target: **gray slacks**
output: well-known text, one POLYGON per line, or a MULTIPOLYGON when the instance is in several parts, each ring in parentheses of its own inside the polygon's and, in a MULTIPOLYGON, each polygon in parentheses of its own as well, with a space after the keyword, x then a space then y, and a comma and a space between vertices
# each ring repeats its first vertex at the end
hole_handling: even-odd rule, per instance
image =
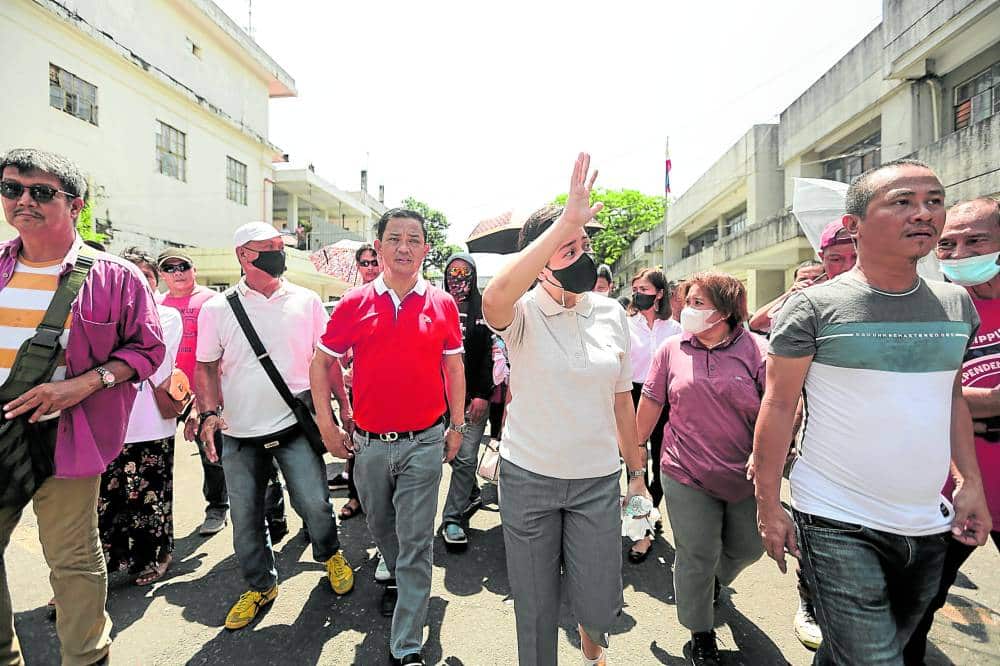
POLYGON ((605 477, 581 479, 559 479, 536 474, 503 460, 500 474, 501 514, 509 579, 514 600, 519 662, 523 666, 550 666, 557 663, 557 644, 561 586, 564 578, 575 618, 592 640, 604 646, 623 605, 620 489, 619 485, 620 471, 605 477))
POLYGON ((752 496, 739 502, 732 503, 714 497, 701 490, 684 485, 661 473, 661 478, 668 516, 675 542, 674 583, 677 612, 680 623, 693 633, 711 631, 714 625, 714 580, 717 576, 722 585, 728 585, 746 568, 760 558, 764 550, 756 527, 756 499, 752 496))
POLYGON ((401 438, 393 442, 382 442, 377 436, 370 438, 354 433, 356 483, 369 529, 387 566, 398 584, 398 597, 390 632, 390 652, 397 659, 421 651, 432 578, 434 524, 444 451, 444 426, 439 424, 412 438, 401 438))

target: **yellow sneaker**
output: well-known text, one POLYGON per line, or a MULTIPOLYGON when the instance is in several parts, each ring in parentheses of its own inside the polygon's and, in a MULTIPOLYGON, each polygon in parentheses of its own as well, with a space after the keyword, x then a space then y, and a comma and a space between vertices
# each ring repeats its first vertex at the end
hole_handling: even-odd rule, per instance
POLYGON ((232 630, 242 629, 254 620, 261 608, 272 602, 278 594, 278 586, 276 585, 263 593, 251 590, 244 593, 230 610, 225 621, 225 628, 232 630))
POLYGON ((345 595, 353 589, 354 581, 354 572, 341 551, 339 551, 326 562, 329 581, 334 592, 339 595, 345 595))

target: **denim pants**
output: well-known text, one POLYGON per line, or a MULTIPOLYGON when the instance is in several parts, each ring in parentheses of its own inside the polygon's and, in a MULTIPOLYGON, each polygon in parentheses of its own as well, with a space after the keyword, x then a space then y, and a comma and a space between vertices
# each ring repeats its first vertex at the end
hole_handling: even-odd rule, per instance
POLYGON ((221 461, 213 462, 208 460, 203 446, 198 445, 198 449, 203 471, 203 495, 207 504, 206 515, 220 515, 224 517, 229 508, 229 501, 225 474, 221 461))
POLYGON ((794 515, 802 558, 801 565, 811 590, 816 616, 823 633, 823 641, 814 658, 814 665, 903 665, 903 649, 938 590, 946 552, 951 539, 950 532, 918 537, 903 536, 795 511, 794 515))
MULTIPOLYGON (((954 539, 950 539, 946 555, 941 580, 938 591, 917 627, 909 639, 904 649, 904 661, 907 666, 923 666, 925 658, 928 635, 932 627, 935 613, 945 605, 950 588, 955 582, 959 570, 962 565, 975 551, 976 547, 966 545, 954 539)), ((1000 552, 1000 531, 991 531, 991 537, 996 547, 1000 552)))
POLYGON ((469 503, 470 497, 477 485, 476 476, 479 446, 483 438, 488 421, 488 415, 484 415, 479 423, 472 422, 466 413, 466 421, 469 425, 469 429, 463 436, 461 447, 455 458, 451 461, 452 471, 449 489, 442 515, 442 524, 450 523, 461 524, 463 520, 463 513, 469 503))
POLYGON ((364 436, 356 432, 353 437, 355 452, 354 472, 368 527, 390 572, 398 584, 398 598, 393 617, 390 634, 390 652, 396 659, 421 652, 432 578, 434 525, 444 452, 444 426, 439 424, 411 438, 400 438, 394 441, 382 441, 378 435, 364 436))
POLYGON ((272 460, 276 460, 286 483, 292 506, 302 518, 310 535, 314 561, 325 562, 340 549, 339 540, 327 483, 324 463, 311 447, 305 437, 300 434, 281 446, 269 449, 224 435, 221 459, 228 485, 235 551, 245 579, 251 589, 260 592, 270 589, 278 580, 274 557, 265 519, 265 492, 273 472, 272 460))
POLYGON ((712 631, 715 615, 713 595, 715 578, 723 585, 728 585, 744 570, 759 559, 764 551, 757 529, 756 518, 756 501, 753 495, 739 502, 728 502, 712 496, 701 490, 678 482, 666 474, 660 473, 665 494, 667 512, 675 543, 674 581, 677 611, 680 623, 693 633, 712 631))
POLYGON ((509 579, 514 602, 519 664, 523 666, 548 666, 557 664, 558 633, 561 587, 566 584, 574 617, 591 640, 605 647, 623 605, 620 483, 620 472, 598 478, 562 479, 539 475, 502 459, 500 472, 501 516, 509 579))

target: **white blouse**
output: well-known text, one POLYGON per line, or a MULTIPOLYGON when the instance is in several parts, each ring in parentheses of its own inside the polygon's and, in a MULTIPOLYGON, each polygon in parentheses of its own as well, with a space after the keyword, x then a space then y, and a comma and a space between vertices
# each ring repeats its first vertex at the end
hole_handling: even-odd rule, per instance
POLYGON ((629 317, 628 321, 631 344, 630 351, 633 383, 645 383, 655 353, 667 339, 682 332, 680 324, 673 319, 654 319, 652 328, 650 328, 645 317, 641 312, 629 317))

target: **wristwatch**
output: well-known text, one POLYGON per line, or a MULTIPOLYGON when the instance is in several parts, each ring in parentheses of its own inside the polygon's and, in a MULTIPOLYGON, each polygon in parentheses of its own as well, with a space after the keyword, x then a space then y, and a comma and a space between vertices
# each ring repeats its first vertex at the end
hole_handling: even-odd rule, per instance
POLYGON ((630 482, 633 479, 640 478, 644 478, 645 474, 645 470, 635 470, 627 472, 629 473, 627 475, 630 482))
POLYGON ((99 374, 104 389, 115 387, 116 381, 116 376, 108 370, 102 366, 100 366, 93 369, 99 374))
POLYGON ((469 423, 464 423, 460 424, 450 423, 448 430, 456 432, 463 435, 469 431, 470 427, 469 423))

